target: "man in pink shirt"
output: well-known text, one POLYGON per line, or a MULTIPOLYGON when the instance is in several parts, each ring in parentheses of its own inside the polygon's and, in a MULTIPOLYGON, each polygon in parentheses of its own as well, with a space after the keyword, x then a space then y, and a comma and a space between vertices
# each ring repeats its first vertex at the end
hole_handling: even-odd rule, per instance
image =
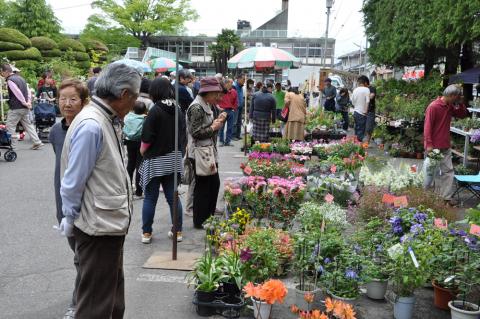
POLYGON ((232 146, 230 143, 233 135, 234 117, 235 112, 238 106, 238 100, 237 91, 234 89, 232 89, 233 83, 233 79, 227 79, 224 81, 224 85, 228 92, 223 96, 218 105, 222 109, 227 113, 226 121, 226 125, 220 129, 219 134, 220 146, 232 146), (224 140, 224 134, 225 126, 227 127, 226 137, 224 140))
MULTIPOLYGON (((39 138, 35 128, 29 117, 29 113, 32 108, 31 97, 28 91, 28 87, 24 79, 17 74, 13 73, 11 65, 3 64, 0 67, 0 75, 6 80, 8 89, 9 99, 8 101, 9 109, 7 116, 6 126, 8 131, 11 135, 15 134, 16 126, 20 122, 29 136, 31 137, 33 144, 32 149, 36 150, 40 148, 44 145, 39 138)), ((12 147, 15 147, 15 141, 12 137, 12 147)))
MULTIPOLYGON (((454 85, 450 85, 443 91, 443 96, 436 99, 427 107, 424 128, 424 147, 427 154, 434 149, 439 149, 444 156, 439 165, 433 180, 436 192, 446 201, 451 202, 454 191, 453 187, 454 181, 454 173, 451 154, 450 131, 451 117, 464 118, 470 115, 462 100, 463 96, 461 87, 454 85)), ((431 185, 424 185, 428 187, 431 185)))

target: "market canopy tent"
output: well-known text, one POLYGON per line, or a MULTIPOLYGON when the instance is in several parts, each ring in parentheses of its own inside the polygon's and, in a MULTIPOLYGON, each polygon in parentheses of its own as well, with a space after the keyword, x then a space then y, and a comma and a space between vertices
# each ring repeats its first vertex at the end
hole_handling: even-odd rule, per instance
POLYGON ((476 67, 467 70, 461 73, 454 75, 450 77, 449 82, 450 84, 454 83, 458 83, 473 84, 480 83, 480 67, 476 67))
POLYGON ((273 69, 277 70, 284 69, 297 68, 301 66, 301 60, 285 50, 271 47, 251 47, 240 52, 226 62, 229 69, 254 69, 261 72, 273 69))
POLYGON ((142 72, 143 73, 147 73, 152 71, 152 70, 149 65, 140 61, 135 60, 131 59, 122 59, 114 62, 112 63, 117 64, 124 64, 128 66, 132 67, 142 72))
MULTIPOLYGON (((147 61, 148 64, 154 71, 159 72, 175 71, 176 69, 176 61, 165 57, 160 57, 147 61)), ((178 64, 178 69, 183 69, 182 65, 178 64)))

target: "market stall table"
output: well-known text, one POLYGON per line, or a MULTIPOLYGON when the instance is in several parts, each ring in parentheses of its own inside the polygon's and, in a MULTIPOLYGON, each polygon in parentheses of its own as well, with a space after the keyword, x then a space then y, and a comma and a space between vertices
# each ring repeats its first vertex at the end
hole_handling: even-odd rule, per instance
POLYGON ((460 129, 455 127, 451 127, 450 130, 453 133, 464 136, 465 138, 464 147, 464 151, 463 153, 459 151, 452 149, 452 154, 463 158, 463 166, 467 166, 468 162, 471 161, 478 161, 478 158, 468 156, 468 154, 470 139, 472 133, 464 131, 460 129))

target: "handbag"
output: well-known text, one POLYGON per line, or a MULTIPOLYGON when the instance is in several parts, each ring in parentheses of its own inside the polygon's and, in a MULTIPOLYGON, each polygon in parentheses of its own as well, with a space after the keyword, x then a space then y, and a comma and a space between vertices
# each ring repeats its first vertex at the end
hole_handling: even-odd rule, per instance
POLYGON ((215 153, 214 144, 209 146, 195 146, 195 152, 194 156, 195 160, 195 171, 196 175, 201 176, 209 176, 217 174, 217 167, 215 159, 215 153))
POLYGON ((280 119, 282 122, 286 122, 288 121, 289 111, 289 107, 285 106, 282 110, 280 115, 280 119))

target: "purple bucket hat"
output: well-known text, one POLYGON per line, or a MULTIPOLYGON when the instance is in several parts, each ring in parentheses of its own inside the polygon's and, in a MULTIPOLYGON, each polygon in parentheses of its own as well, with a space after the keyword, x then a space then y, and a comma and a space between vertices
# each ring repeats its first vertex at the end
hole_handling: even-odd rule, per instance
POLYGON ((201 78, 199 93, 208 92, 223 92, 223 90, 220 84, 216 78, 209 76, 211 77, 206 77, 202 79, 201 78))

